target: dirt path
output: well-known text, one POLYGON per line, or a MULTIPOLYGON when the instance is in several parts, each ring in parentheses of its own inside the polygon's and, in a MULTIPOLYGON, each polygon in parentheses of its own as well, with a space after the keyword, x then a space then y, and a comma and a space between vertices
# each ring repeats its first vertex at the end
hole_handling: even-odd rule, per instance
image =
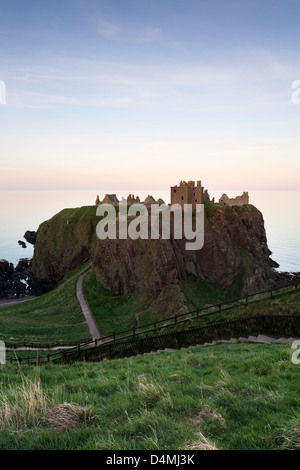
POLYGON ((34 299, 37 297, 33 297, 34 296, 25 298, 17 299, 4 299, 0 300, 0 308, 14 305, 21 303, 23 303, 34 299))
POLYGON ((81 308, 90 332, 92 339, 101 339, 101 333, 92 313, 92 312, 86 299, 83 290, 83 281, 85 277, 91 270, 91 268, 83 274, 78 277, 76 288, 77 298, 80 304, 81 308))

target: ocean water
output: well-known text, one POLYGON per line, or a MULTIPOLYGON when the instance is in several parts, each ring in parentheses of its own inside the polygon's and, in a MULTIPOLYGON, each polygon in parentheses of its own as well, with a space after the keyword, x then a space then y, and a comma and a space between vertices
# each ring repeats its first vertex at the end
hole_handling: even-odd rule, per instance
MULTIPOLYGON (((23 236, 26 230, 37 230, 40 223, 50 218, 64 208, 77 207, 93 204, 98 193, 102 199, 105 193, 95 190, 89 191, 21 191, 17 192, 7 191, 0 191, 0 215, 1 219, 0 242, 0 259, 5 259, 16 264, 20 258, 30 258, 33 254, 33 247, 27 243, 27 249, 21 248, 18 244, 18 240, 24 240, 23 236)), ((250 203, 256 206, 262 213, 264 217, 269 249, 273 252, 271 257, 280 264, 279 271, 287 271, 291 272, 300 271, 300 218, 299 214, 300 196, 300 191, 250 191, 250 203)), ((127 196, 129 192, 140 196, 142 201, 150 192, 156 200, 160 197, 164 199, 166 203, 170 202, 169 190, 143 191, 133 191, 115 190, 119 198, 127 196)), ((218 199, 224 191, 212 190, 210 194, 218 199)), ((242 193, 242 191, 227 191, 228 196, 232 197, 242 193)))

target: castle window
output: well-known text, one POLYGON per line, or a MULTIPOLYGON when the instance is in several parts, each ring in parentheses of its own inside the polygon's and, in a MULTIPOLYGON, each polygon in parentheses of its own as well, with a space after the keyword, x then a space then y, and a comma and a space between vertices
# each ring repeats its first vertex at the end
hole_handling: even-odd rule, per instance
POLYGON ((174 189, 174 193, 176 193, 176 189, 174 189))
POLYGON ((181 199, 184 200, 184 196, 183 195, 181 199))

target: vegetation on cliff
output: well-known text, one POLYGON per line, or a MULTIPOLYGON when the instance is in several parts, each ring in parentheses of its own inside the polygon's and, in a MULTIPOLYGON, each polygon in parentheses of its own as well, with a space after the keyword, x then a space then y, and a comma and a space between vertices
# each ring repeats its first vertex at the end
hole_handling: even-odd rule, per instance
MULTIPOLYGON (((99 220, 94 206, 63 210, 51 219, 43 223, 38 230, 32 269, 33 274, 38 281, 47 285, 55 286, 69 270, 73 269, 88 260, 94 271, 86 282, 88 298, 95 305, 97 294, 108 306, 108 297, 114 303, 114 293, 130 300, 131 312, 149 318, 159 311, 160 317, 165 310, 166 316, 185 311, 194 303, 198 294, 198 306, 237 296, 266 288, 270 283, 271 270, 263 219, 261 213, 253 206, 232 207, 217 205, 207 205, 205 209, 205 238, 204 247, 198 251, 185 251, 185 240, 162 240, 99 240, 96 235, 96 226, 99 220), (95 286, 91 287, 91 278, 95 282, 95 286), (106 294, 102 288, 108 289, 106 294), (192 275, 193 282, 189 283, 192 275)), ((101 315, 101 306, 99 302, 94 314, 101 315)))

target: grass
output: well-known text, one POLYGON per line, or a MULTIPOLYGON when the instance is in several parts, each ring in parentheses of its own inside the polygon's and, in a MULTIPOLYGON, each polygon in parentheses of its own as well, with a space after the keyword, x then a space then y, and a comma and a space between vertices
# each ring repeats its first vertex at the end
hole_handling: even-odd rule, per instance
POLYGON ((84 318, 76 296, 76 283, 79 275, 87 269, 87 263, 66 274, 60 286, 56 289, 36 299, 16 305, 0 309, 0 339, 8 344, 17 345, 21 343, 50 344, 74 342, 89 338, 89 331, 87 326, 84 322, 84 318))
POLYGON ((142 311, 147 305, 145 300, 142 295, 138 292, 135 293, 128 299, 118 295, 114 292, 106 289, 97 282, 95 274, 93 270, 84 278, 84 289, 85 295, 95 318, 103 335, 107 335, 112 333, 115 331, 121 331, 136 326, 135 312, 142 311))
POLYGON ((66 366, 54 365, 35 367, 10 365, 2 366, 0 400, 0 449, 54 449, 165 450, 214 448, 221 449, 300 449, 300 430, 299 366, 291 364, 291 346, 275 344, 259 344, 243 343, 191 348, 179 352, 97 363, 83 363, 66 366))
POLYGON ((137 291, 128 298, 118 295, 114 292, 106 289, 97 282, 95 273, 93 270, 84 278, 84 292, 94 316, 103 335, 110 335, 114 332, 118 332, 150 323, 174 316, 174 312, 181 313, 180 292, 178 286, 166 286, 161 293, 150 297, 146 294, 137 291))
POLYGON ((197 308, 201 308, 207 305, 216 304, 224 299, 217 285, 213 284, 201 279, 190 273, 188 273, 186 279, 180 280, 180 286, 182 291, 185 296, 187 302, 187 306, 189 311, 195 310, 197 308))
MULTIPOLYGON (((289 293, 284 293, 284 289, 282 289, 282 294, 277 296, 270 297, 270 294, 266 294, 260 298, 255 296, 251 299, 249 299, 248 305, 245 304, 245 300, 241 301, 239 306, 237 302, 237 307, 218 313, 219 312, 201 318, 201 316, 192 318, 190 317, 185 321, 167 329, 166 331, 170 331, 173 329, 182 329, 194 327, 217 321, 235 318, 239 316, 270 315, 300 315, 300 289, 299 289, 289 293), (251 303, 252 299, 255 302, 251 303)), ((203 313, 209 313, 209 309, 203 313)), ((227 307, 231 307, 229 303, 227 307)), ((185 317, 180 318, 184 319, 185 317)))

